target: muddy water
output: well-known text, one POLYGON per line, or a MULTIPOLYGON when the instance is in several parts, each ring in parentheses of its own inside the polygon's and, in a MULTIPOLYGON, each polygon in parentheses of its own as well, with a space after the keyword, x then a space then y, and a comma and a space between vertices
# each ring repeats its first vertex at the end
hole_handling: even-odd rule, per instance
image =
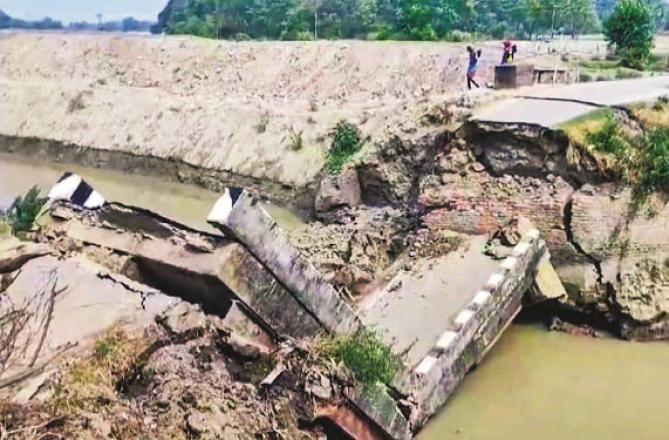
POLYGON ((669 343, 632 343, 615 340, 599 340, 548 332, 538 327, 524 325, 511 327, 481 365, 467 377, 447 406, 421 433, 419 440, 485 440, 489 439, 538 440, 610 440, 615 439, 656 440, 669 438, 669 408, 666 403, 669 393, 669 343))
MULTIPOLYGON (((218 197, 218 194, 195 186, 176 183, 155 177, 128 175, 119 172, 88 168, 70 164, 37 162, 21 157, 0 152, 0 198, 11 198, 23 194, 35 185, 41 188, 44 192, 48 191, 65 171, 75 172, 81 175, 109 201, 116 201, 150 210, 195 228, 212 231, 211 227, 206 222, 207 215, 218 197)), ((292 228, 302 223, 300 217, 293 213, 276 205, 266 204, 266 208, 283 228, 292 228)))

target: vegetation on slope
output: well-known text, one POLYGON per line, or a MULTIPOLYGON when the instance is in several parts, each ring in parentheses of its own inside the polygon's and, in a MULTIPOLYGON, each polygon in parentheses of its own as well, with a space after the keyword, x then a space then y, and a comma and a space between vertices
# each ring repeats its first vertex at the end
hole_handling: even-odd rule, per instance
POLYGON ((644 197, 652 192, 664 189, 669 185, 669 125, 666 114, 669 113, 669 100, 662 99, 652 106, 637 106, 633 111, 643 128, 642 133, 636 133, 625 126, 608 110, 598 111, 570 123, 562 127, 577 148, 586 150, 604 163, 607 169, 616 173, 628 184, 633 187, 637 196, 644 197))
POLYGON ((360 131, 357 126, 345 121, 340 121, 336 126, 333 132, 333 141, 327 157, 328 162, 327 166, 330 173, 335 175, 340 173, 353 156, 361 150, 365 142, 360 131))

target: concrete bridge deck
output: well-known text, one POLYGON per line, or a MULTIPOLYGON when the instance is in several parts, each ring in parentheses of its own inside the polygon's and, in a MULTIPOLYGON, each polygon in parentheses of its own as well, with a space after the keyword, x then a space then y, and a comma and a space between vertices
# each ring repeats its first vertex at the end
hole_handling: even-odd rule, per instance
POLYGON ((407 367, 414 368, 427 355, 444 331, 454 329, 454 321, 460 311, 464 309, 498 267, 498 262, 482 254, 487 240, 486 236, 474 236, 458 250, 434 260, 420 260, 411 272, 400 272, 368 301, 362 305, 363 322, 368 326, 379 330, 384 337, 384 341, 392 347, 396 353, 405 355, 407 367))

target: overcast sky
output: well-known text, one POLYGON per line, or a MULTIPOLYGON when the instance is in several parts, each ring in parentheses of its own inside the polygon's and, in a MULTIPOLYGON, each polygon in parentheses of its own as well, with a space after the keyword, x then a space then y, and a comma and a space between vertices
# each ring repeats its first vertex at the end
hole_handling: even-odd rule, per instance
POLYGON ((163 8, 168 0, 0 0, 0 9, 12 17, 33 20, 40 19, 46 16, 65 22, 86 20, 92 22, 96 22, 96 13, 102 13, 105 20, 109 20, 132 16, 141 19, 155 20, 159 11, 163 8))

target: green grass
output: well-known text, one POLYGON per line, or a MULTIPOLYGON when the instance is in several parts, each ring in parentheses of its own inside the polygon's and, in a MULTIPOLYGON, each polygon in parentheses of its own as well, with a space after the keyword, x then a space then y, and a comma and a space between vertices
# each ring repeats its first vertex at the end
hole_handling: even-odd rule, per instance
POLYGON ((327 158, 327 167, 330 173, 334 175, 338 175, 355 154, 361 150, 365 142, 359 129, 356 125, 342 120, 335 127, 332 136, 333 140, 327 158))
POLYGON ((620 59, 617 58, 613 59, 598 59, 580 60, 577 64, 580 69, 580 82, 601 81, 606 81, 639 78, 644 75, 642 71, 623 66, 620 59))
POLYGON ((362 385, 364 391, 372 389, 379 383, 389 384, 394 380, 401 367, 401 363, 398 357, 392 354, 390 347, 384 344, 376 333, 367 329, 354 335, 337 337, 326 341, 322 343, 319 350, 323 356, 330 358, 344 365, 352 374, 357 382, 362 385))
POLYGON ((660 117, 667 113, 667 105, 663 99, 653 106, 638 107, 634 111, 636 115, 644 114, 646 119, 640 119, 645 127, 642 135, 635 134, 626 128, 607 110, 594 112, 570 122, 560 127, 567 135, 575 146, 601 158, 606 158, 609 168, 622 177, 633 188, 637 199, 643 199, 652 192, 665 189, 669 184, 669 126, 656 123, 651 125, 652 115, 660 117))
POLYGON ((589 133, 594 132, 602 128, 608 118, 612 116, 612 112, 607 109, 599 109, 560 125, 558 128, 564 131, 571 140, 579 145, 583 145, 586 141, 586 137, 589 133))
POLYGON ((53 415, 70 414, 74 411, 83 409, 97 412, 100 408, 100 399, 115 395, 116 389, 120 381, 128 374, 138 369, 141 355, 149 345, 151 341, 142 337, 133 337, 123 330, 118 328, 110 328, 93 344, 92 356, 78 359, 69 364, 62 369, 58 378, 51 386, 48 402, 53 415))
POLYGON ((622 156, 630 149, 630 142, 623 130, 621 124, 610 114, 605 117, 602 126, 597 130, 589 132, 585 135, 585 141, 597 151, 614 155, 615 156, 622 156))
POLYGON ((615 69, 621 66, 621 60, 607 60, 591 59, 589 60, 582 60, 577 64, 583 68, 597 70, 604 70, 615 69))

